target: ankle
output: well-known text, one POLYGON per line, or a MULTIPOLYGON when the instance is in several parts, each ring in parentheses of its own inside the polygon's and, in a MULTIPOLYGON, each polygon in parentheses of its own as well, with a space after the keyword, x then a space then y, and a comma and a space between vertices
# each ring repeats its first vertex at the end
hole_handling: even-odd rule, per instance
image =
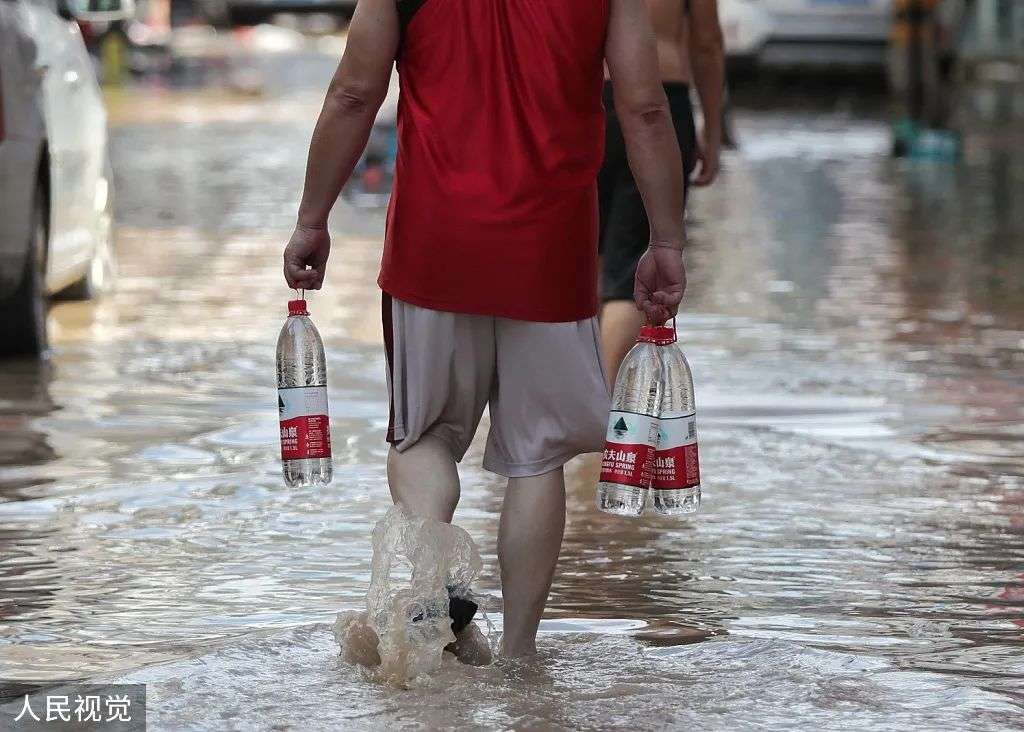
POLYGON ((508 639, 503 638, 501 644, 501 656, 508 659, 524 658, 536 655, 537 651, 536 646, 535 639, 524 640, 508 639))

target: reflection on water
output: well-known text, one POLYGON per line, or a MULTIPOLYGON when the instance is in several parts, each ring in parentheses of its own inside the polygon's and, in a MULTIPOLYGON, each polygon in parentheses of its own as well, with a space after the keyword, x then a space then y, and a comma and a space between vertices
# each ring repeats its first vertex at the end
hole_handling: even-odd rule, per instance
MULTIPOLYGON (((0 466, 7 468, 5 480, 0 481, 0 496, 7 500, 16 500, 29 497, 34 483, 20 476, 18 468, 48 463, 56 457, 47 434, 34 428, 32 419, 52 412, 56 407, 50 396, 48 387, 52 371, 48 366, 41 367, 33 361, 10 361, 0 373, 0 423, 4 437, 0 442, 0 466)), ((39 478, 37 482, 46 482, 46 478, 39 478)))
MULTIPOLYGON (((150 720, 158 729, 293 726, 321 729, 418 723, 430 726, 835 729, 1018 727, 1022 708, 1024 605, 1024 323, 1022 230, 1021 146, 993 151, 984 130, 967 140, 965 160, 952 170, 894 165, 884 158, 885 128, 871 114, 740 112, 743 151, 729 158, 721 185, 695 197, 690 293, 680 327, 698 384, 707 500, 699 519, 631 521, 601 515, 592 507, 596 464, 584 459, 570 466, 568 531, 536 662, 473 668, 447 663, 429 684, 397 695, 371 683, 339 657, 330 628, 337 611, 363 608, 370 577, 370 529, 389 509, 384 470, 386 414, 375 275, 382 215, 341 205, 327 289, 311 297, 311 310, 327 343, 337 479, 317 492, 284 489, 276 456, 273 343, 289 293, 280 284, 279 253, 292 218, 315 102, 306 97, 247 101, 290 111, 269 125, 189 95, 173 96, 185 127, 160 118, 161 96, 145 93, 146 115, 129 115, 114 129, 122 287, 99 304, 61 303, 53 313, 55 352, 50 371, 7 364, 0 378, 0 679, 117 678, 150 683, 150 720)), ((467 455, 458 521, 481 547, 484 569, 477 588, 501 625, 494 540, 502 485, 480 469, 481 444, 467 455)))

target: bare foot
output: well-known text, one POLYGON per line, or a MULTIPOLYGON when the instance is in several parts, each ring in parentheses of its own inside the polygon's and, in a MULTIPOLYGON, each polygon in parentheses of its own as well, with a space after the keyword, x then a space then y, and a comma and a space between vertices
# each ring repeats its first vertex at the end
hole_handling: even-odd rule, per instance
POLYGON ((374 668, 382 663, 378 650, 379 640, 376 631, 368 624, 365 613, 344 613, 340 615, 335 627, 335 636, 341 647, 343 656, 346 662, 374 668))
POLYGON ((535 645, 513 647, 502 644, 500 649, 501 657, 505 659, 528 659, 537 655, 537 650, 535 645))
POLYGON ((489 665, 493 660, 491 650, 487 639, 475 623, 471 623, 458 634, 456 641, 448 645, 445 650, 454 654, 460 662, 468 665, 477 666, 489 665))

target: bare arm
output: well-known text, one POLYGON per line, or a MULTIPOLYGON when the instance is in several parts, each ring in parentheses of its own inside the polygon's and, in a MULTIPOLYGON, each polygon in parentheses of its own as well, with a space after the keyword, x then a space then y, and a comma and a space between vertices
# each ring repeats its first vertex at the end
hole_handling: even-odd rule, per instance
POLYGON ((328 216, 365 147, 378 111, 387 94, 399 38, 399 27, 395 0, 360 0, 350 26, 343 57, 328 89, 323 107, 315 128, 310 146, 303 194, 299 208, 298 223, 284 254, 284 274, 290 288, 319 289, 322 285, 331 244, 326 225, 328 216))
POLYGON ((683 185, 681 156, 667 101, 661 82, 655 39, 646 3, 642 0, 612 0, 606 51, 606 59, 613 87, 616 112, 622 125, 630 164, 651 223, 651 242, 671 244, 679 248, 683 246, 683 185))
POLYGON ((690 0, 689 33, 689 54, 695 84, 702 108, 703 122, 700 151, 701 169, 694 181, 695 185, 707 185, 713 182, 718 173, 722 133, 722 106, 725 81, 724 42, 718 16, 718 0, 690 0))
POLYGON ((624 134, 630 166, 643 200, 650 221, 651 247, 638 264, 635 293, 637 305, 652 322, 663 322, 675 314, 685 287, 685 274, 680 253, 685 241, 684 223, 683 166, 670 112, 661 82, 655 39, 647 6, 644 0, 612 0, 606 49, 606 61, 612 81, 616 109, 624 134))

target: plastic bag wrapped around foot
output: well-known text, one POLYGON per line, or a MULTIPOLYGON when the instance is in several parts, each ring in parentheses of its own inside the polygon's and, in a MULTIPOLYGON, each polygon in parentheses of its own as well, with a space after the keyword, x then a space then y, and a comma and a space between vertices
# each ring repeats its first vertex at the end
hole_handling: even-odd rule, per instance
POLYGON ((377 666, 372 673, 386 683, 404 685, 421 675, 433 672, 441 666, 445 647, 455 641, 449 614, 449 587, 455 595, 465 595, 482 568, 479 553, 470 536, 462 528, 432 520, 413 517, 399 506, 394 506, 374 528, 372 571, 366 612, 341 612, 335 625, 335 636, 347 661, 365 666, 377 666))

